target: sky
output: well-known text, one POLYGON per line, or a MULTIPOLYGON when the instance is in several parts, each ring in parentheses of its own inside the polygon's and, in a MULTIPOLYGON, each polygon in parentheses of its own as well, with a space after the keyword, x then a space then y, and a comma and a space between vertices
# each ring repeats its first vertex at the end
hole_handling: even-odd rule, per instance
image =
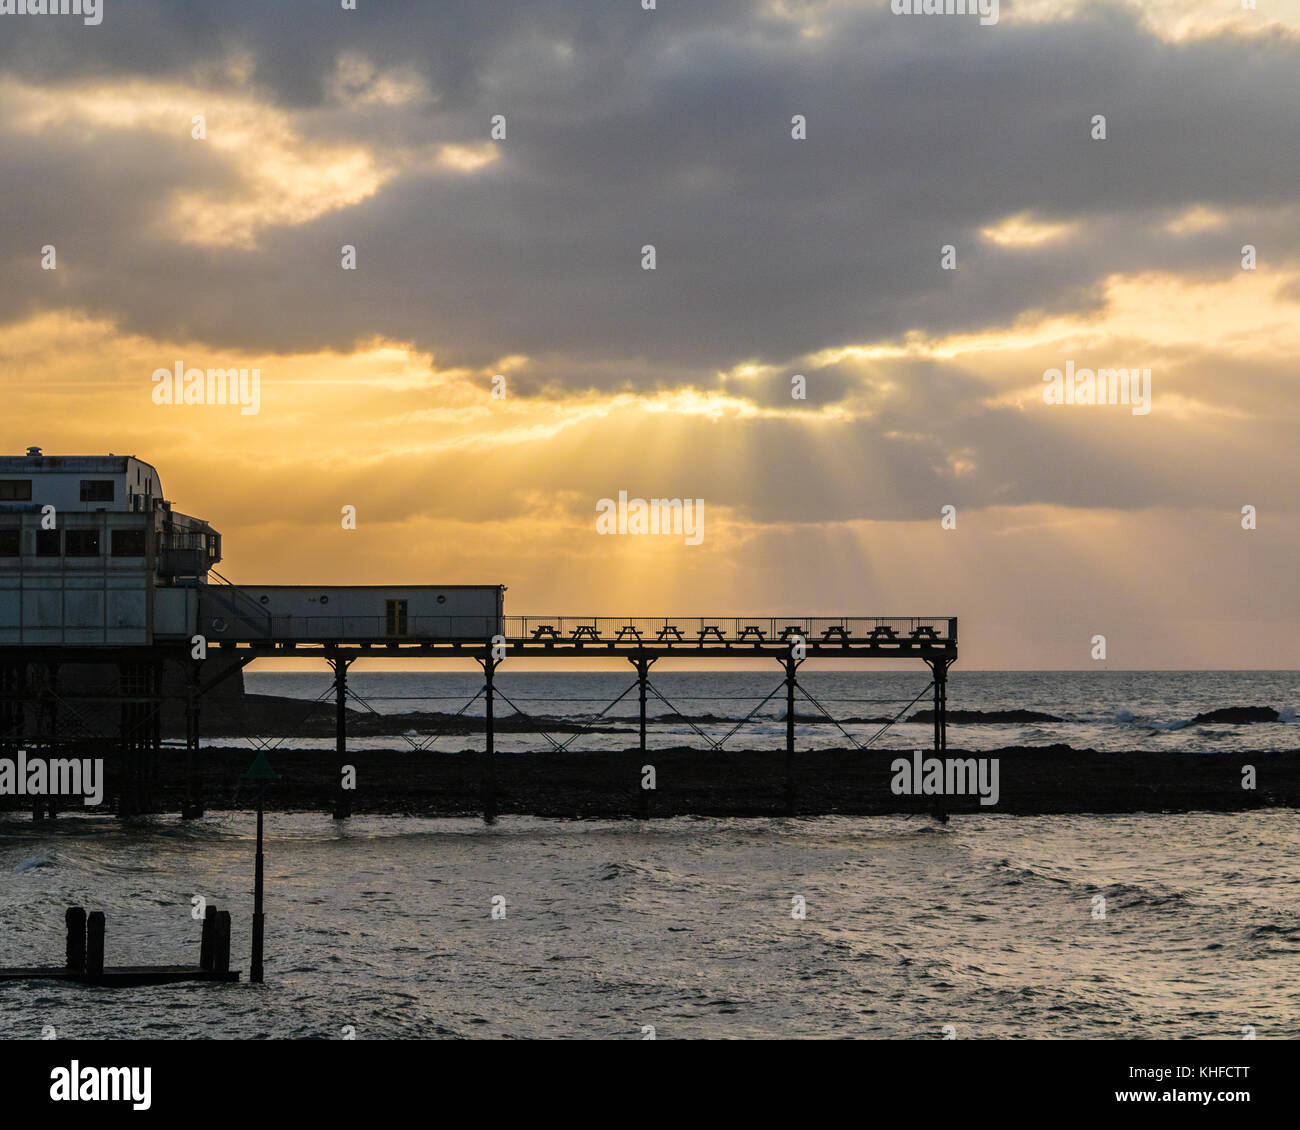
POLYGON ((1288 668, 1300 666, 1300 456, 1300 0, 1001 3, 994 25, 968 15, 897 15, 887 0, 550 0, 208 2, 103 1, 101 19, 0 12, 0 451, 134 454, 157 466, 175 508, 210 520, 224 535, 223 573, 237 583, 505 583, 507 613, 592 615, 958 615, 964 668, 1288 668), (628 497, 703 499, 703 539, 598 532, 598 505, 628 497), (1149 412, 1130 404, 1049 403, 1043 374, 1067 368, 1150 370, 1149 412), (156 371, 176 367, 258 370, 258 404, 159 404, 156 371))

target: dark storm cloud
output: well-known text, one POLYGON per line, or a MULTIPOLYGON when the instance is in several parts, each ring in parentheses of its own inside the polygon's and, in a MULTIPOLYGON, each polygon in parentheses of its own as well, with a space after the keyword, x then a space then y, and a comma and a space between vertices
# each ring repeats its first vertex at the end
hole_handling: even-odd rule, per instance
MULTIPOLYGON (((1269 207, 1293 198, 1300 133, 1300 50, 1294 41, 1163 43, 1106 9, 1068 23, 982 28, 968 21, 892 18, 884 4, 819 10, 833 25, 815 39, 747 2, 640 7, 635 4, 380 4, 352 14, 329 4, 110 4, 102 27, 20 21, 0 52, 0 65, 28 80, 58 85, 90 76, 186 78, 239 49, 252 54, 257 95, 287 110, 317 109, 301 126, 311 139, 406 145, 486 140, 491 114, 506 113, 510 132, 497 165, 471 176, 410 170, 361 203, 298 226, 267 229, 254 252, 179 246, 150 234, 159 211, 177 188, 218 186, 234 175, 178 129, 179 143, 118 130, 90 144, 48 135, 7 139, 3 183, 23 222, 5 227, 5 309, 23 310, 34 240, 55 229, 82 270, 65 286, 64 299, 161 338, 189 332, 226 348, 339 349, 378 333, 417 343, 445 363, 483 365, 510 352, 570 359, 577 365, 642 361, 646 382, 688 371, 699 381, 746 358, 782 364, 821 347, 890 336, 918 326, 936 334, 1003 323, 1028 310, 1075 310, 1096 303, 1105 274, 1156 268, 1231 271, 1241 239, 1173 240, 1152 226, 1168 212, 1190 204, 1269 207), (406 107, 330 107, 324 100, 337 59, 348 52, 420 74, 435 98, 406 107), (1084 237, 1038 253, 1009 252, 980 242, 979 227, 1022 209, 1083 223, 1084 237), (337 269, 340 243, 356 243, 363 268, 353 276, 337 269), (1110 140, 1089 140, 1090 114, 1108 115, 1110 140), (790 140, 790 115, 808 115, 809 140, 790 140), (939 271, 939 248, 957 245, 959 270, 939 271), (658 271, 639 269, 642 244, 657 246, 658 271)), ((1269 250, 1277 261, 1296 255, 1294 229, 1269 250)))
MULTIPOLYGON (((1194 451, 1170 419, 1030 413, 988 404, 989 383, 955 366, 913 360, 809 368, 808 352, 920 331, 935 335, 1006 325, 1028 312, 1077 315, 1101 308, 1106 276, 1159 269, 1202 279, 1234 277, 1244 242, 1259 245, 1262 270, 1296 261, 1295 154, 1300 147, 1300 47, 1293 39, 1163 42, 1103 7, 1062 24, 977 26, 973 21, 895 19, 884 4, 814 6, 824 34, 810 37, 757 2, 587 3, 367 4, 354 14, 329 3, 108 3, 100 28, 61 20, 14 22, 0 41, 0 74, 41 86, 55 102, 66 85, 142 78, 249 96, 287 113, 309 143, 367 145, 381 159, 444 143, 485 143, 493 113, 510 121, 498 163, 470 175, 410 166, 365 200, 300 225, 265 227, 253 249, 181 245, 158 228, 176 192, 199 189, 237 197, 256 152, 236 164, 190 137, 187 115, 171 137, 135 129, 15 131, 0 106, 6 224, 0 226, 0 303, 8 320, 61 305, 116 319, 123 330, 242 352, 342 350, 382 335, 434 353, 440 366, 490 367, 510 354, 532 359, 509 376, 514 397, 694 386, 801 412, 852 402, 866 417, 803 429, 775 417, 728 421, 730 446, 710 444, 715 425, 701 416, 622 422, 624 443, 600 443, 601 420, 577 425, 563 441, 587 452, 582 460, 542 460, 530 444, 506 449, 479 472, 496 514, 527 513, 533 490, 571 497, 582 514, 593 482, 664 496, 702 496, 758 519, 932 518, 941 504, 1233 505, 1247 488, 1261 505, 1293 506, 1273 468, 1288 449, 1285 413, 1194 451), (344 55, 419 77, 428 95, 399 106, 337 102, 334 75, 344 55), (980 228, 1021 211, 1076 226, 1069 237, 1036 249, 1000 248, 980 239, 980 228), (1229 212, 1226 226, 1176 237, 1164 225, 1194 203, 1229 212), (666 422, 678 430, 680 467, 651 458, 666 422), (247 87, 221 69, 242 52, 252 60, 247 87), (39 247, 59 246, 59 274, 39 271, 39 247), (808 403, 789 401, 792 373, 809 377, 808 403), (359 271, 339 270, 341 244, 358 247, 359 271), (772 368, 756 378, 723 376, 746 361, 772 368), (1092 114, 1107 115, 1109 140, 1089 139, 1092 114), (790 139, 793 113, 808 116, 808 141, 790 139), (939 270, 940 247, 957 246, 958 270, 939 270), (658 271, 640 270, 642 244, 657 246, 658 271)), ((1190 348, 1176 359, 1184 390, 1213 401, 1229 368, 1244 387, 1236 407, 1268 418, 1293 374, 1190 348)), ((456 475, 457 452, 394 458, 378 508, 400 516, 405 490, 456 475)), ((401 394, 402 406, 437 410, 440 390, 401 394)), ((481 493, 429 503, 473 517, 481 493)))

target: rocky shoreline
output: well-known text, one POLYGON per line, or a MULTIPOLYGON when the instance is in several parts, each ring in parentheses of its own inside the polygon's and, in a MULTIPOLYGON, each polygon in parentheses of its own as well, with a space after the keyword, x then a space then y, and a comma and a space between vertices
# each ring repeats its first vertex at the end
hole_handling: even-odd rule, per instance
MULTIPOLYGON (((1101 752, 1054 746, 973 752, 946 750, 947 758, 998 758, 1000 779, 997 805, 982 806, 978 796, 897 796, 891 789, 893 763, 911 751, 824 749, 797 752, 794 764, 794 812, 801 815, 976 812, 1021 814, 1234 811, 1271 807, 1300 807, 1300 751, 1248 753, 1101 752), (1243 789, 1243 769, 1253 765, 1257 787, 1243 789)), ((499 753, 491 760, 498 813, 582 819, 648 816, 776 816, 785 812, 785 754, 781 750, 715 751, 679 748, 650 751, 499 753), (654 766, 657 787, 650 793, 640 787, 644 765, 654 766)), ((347 794, 353 813, 453 816, 481 815, 483 757, 473 752, 355 751, 346 757, 356 771, 356 789, 347 794)), ((265 801, 272 810, 331 812, 339 795, 340 763, 333 751, 279 749, 267 754, 280 779, 268 788, 265 801)), ((245 747, 202 750, 206 810, 249 809, 253 793, 239 778, 253 760, 253 751, 245 747)), ((163 812, 179 811, 185 784, 185 754, 170 748, 163 755, 157 792, 163 812)))

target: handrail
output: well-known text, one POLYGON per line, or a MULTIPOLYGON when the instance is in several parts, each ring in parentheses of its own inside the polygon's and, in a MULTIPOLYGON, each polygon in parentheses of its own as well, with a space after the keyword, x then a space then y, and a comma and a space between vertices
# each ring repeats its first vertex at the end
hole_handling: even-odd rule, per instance
POLYGON ((613 646, 617 648, 729 645, 764 647, 789 644, 796 636, 819 648, 837 645, 873 645, 887 650, 899 645, 955 646, 956 617, 841 617, 825 616, 707 617, 584 617, 568 616, 408 615, 400 632, 392 632, 393 621, 382 615, 275 615, 227 583, 212 587, 214 594, 227 587, 232 591, 231 604, 238 598, 257 609, 257 618, 235 612, 239 619, 253 621, 246 627, 226 623, 221 613, 235 611, 229 608, 201 608, 200 630, 212 630, 230 639, 303 640, 376 643, 463 642, 485 643, 500 635, 510 644, 613 646))

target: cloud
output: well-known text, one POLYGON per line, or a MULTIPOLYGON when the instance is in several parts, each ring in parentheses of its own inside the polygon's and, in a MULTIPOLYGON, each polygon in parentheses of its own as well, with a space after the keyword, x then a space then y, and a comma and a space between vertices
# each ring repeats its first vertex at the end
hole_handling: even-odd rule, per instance
MULTIPOLYGON (((580 568, 657 592, 778 592, 801 567, 844 601, 864 575, 899 602, 917 595, 893 570, 940 587, 954 582, 932 559, 941 505, 957 505, 971 586, 1053 600, 1049 574, 1089 567, 1122 572, 1149 515, 1158 514, 1171 575, 1196 541, 1175 518, 1210 526, 1250 503, 1274 523, 1294 518, 1295 357, 1300 316, 1300 228, 1293 158, 1300 145, 1300 12, 1279 2, 1256 14, 1211 2, 1073 5, 1004 0, 1000 22, 892 17, 886 5, 830 0, 723 0, 708 4, 430 4, 387 0, 354 12, 287 0, 272 4, 111 4, 97 29, 62 20, 16 22, 0 41, 0 191, 0 371, 10 412, 0 431, 10 449, 133 449, 160 465, 169 494, 218 523, 252 560, 278 560, 288 576, 325 557, 348 575, 431 556, 471 579, 509 544, 529 547, 512 585, 545 596, 580 568), (620 490, 705 498, 714 518, 703 554, 590 539, 593 500, 620 490), (256 418, 149 405, 148 374, 176 361, 262 367, 264 408, 256 418), (1044 405, 1040 375, 1067 362, 1153 369, 1153 413, 1044 405), (354 503, 376 537, 361 551, 331 539, 341 504, 354 503), (41 270, 43 246, 57 247, 58 270, 41 270), (1107 116, 1107 140, 1092 140, 1093 115, 1107 116), (356 247, 356 271, 341 270, 342 246, 356 247), (656 246, 657 270, 641 270, 644 245, 656 246), (1241 269, 1246 244, 1257 248, 1258 270, 1241 269), (793 376, 806 378, 807 400, 790 398, 793 376), (806 117, 807 140, 791 137, 793 115, 806 117), (945 244, 956 248, 956 270, 940 267, 945 244)), ((1261 590, 1272 593, 1286 541, 1262 539, 1261 590)), ((1228 571, 1237 549, 1224 543, 1212 559, 1228 571)), ((1122 605, 1118 580, 1097 598, 1122 605)))

